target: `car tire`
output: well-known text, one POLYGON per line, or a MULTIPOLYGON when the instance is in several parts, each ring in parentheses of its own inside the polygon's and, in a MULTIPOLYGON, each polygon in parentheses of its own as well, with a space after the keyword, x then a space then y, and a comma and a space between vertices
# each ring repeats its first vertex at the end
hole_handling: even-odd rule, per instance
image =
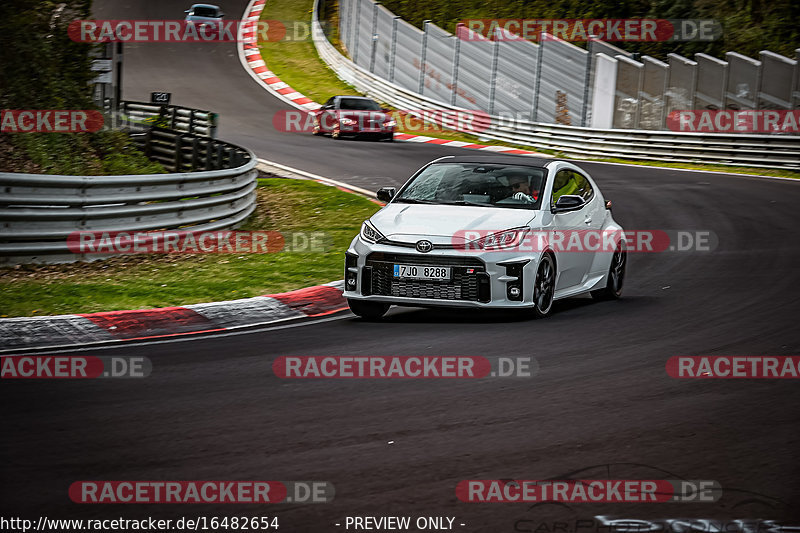
POLYGON ((392 133, 383 139, 387 142, 394 142, 394 136, 392 133))
POLYGON ((340 125, 336 124, 333 128, 331 132, 331 138, 337 140, 341 139, 341 134, 340 125))
POLYGON ((602 289, 591 291, 592 298, 598 301, 611 300, 615 300, 621 297, 624 281, 627 259, 627 251, 619 244, 612 257, 608 275, 606 287, 602 289))
POLYGON ((539 263, 534 284, 533 298, 534 302, 534 315, 538 318, 544 318, 552 314, 555 288, 556 271, 554 259, 549 253, 545 253, 542 257, 539 263))
POLYGON ((388 311, 390 304, 349 299, 347 301, 352 312, 363 319, 371 321, 378 320, 388 311))

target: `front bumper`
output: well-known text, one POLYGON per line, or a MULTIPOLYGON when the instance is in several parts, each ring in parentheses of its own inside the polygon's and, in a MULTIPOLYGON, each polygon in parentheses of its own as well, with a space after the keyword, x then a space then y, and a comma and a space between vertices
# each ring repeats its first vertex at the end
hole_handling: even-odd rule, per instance
POLYGON ((357 236, 346 253, 344 297, 349 299, 380 302, 406 306, 424 307, 533 308, 533 283, 539 258, 531 254, 522 254, 518 251, 504 252, 483 252, 448 249, 435 249, 428 253, 420 253, 411 247, 367 243, 357 236), (443 266, 451 268, 451 279, 447 281, 401 280, 393 277, 393 267, 394 263, 428 266, 443 266))

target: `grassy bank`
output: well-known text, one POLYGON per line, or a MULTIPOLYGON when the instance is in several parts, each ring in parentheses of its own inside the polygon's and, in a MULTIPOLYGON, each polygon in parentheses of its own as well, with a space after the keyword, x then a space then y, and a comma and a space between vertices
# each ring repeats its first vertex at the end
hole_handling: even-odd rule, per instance
POLYGON ((325 232, 326 252, 283 252, 267 254, 217 254, 199 255, 167 254, 131 255, 93 262, 58 265, 26 266, 0 269, 0 314, 4 317, 75 313, 161 307, 250 297, 305 287, 342 278, 343 252, 359 230, 361 223, 378 209, 377 205, 362 197, 314 182, 273 178, 260 180, 257 210, 243 229, 288 232, 325 232))

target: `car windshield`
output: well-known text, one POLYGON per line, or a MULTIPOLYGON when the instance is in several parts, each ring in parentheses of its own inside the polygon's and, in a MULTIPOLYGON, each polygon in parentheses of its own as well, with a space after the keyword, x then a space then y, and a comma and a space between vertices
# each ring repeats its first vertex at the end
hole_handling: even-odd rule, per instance
POLYGON ((471 163, 434 163, 421 171, 413 180, 393 201, 399 203, 429 203, 447 205, 473 205, 477 206, 534 209, 540 208, 546 170, 542 168, 518 165, 471 163))
POLYGON ((340 99, 339 108, 343 110, 371 110, 378 111, 382 109, 376 102, 367 99, 345 98, 340 99))
POLYGON ((218 17, 217 9, 209 7, 195 7, 193 11, 193 16, 214 18, 218 17))

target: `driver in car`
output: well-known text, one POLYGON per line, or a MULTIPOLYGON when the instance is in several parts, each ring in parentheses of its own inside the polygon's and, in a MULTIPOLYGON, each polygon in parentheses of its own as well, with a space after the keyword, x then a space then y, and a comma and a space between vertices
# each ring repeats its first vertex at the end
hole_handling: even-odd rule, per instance
POLYGON ((508 177, 509 184, 514 192, 511 198, 528 203, 535 203, 536 200, 530 189, 528 177, 527 175, 513 175, 508 177))

